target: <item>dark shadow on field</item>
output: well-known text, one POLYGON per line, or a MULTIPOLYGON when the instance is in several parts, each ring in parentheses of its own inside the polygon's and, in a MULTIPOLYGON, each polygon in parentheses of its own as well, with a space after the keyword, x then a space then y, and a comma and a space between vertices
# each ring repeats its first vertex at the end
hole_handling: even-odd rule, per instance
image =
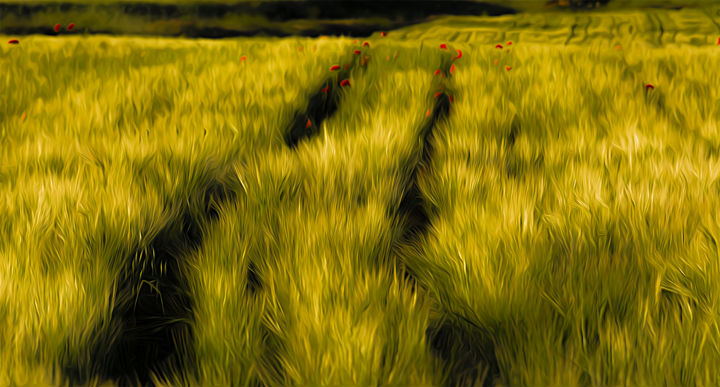
MULTIPOLYGON (((418 183, 419 175, 427 173, 433 153, 433 139, 435 127, 439 122, 446 119, 450 113, 451 97, 445 89, 445 82, 441 81, 435 85, 442 91, 431 90, 434 99, 434 103, 419 132, 419 146, 421 147, 417 161, 411 166, 409 175, 406 181, 405 189, 399 203, 395 216, 399 218, 404 227, 402 234, 395 248, 399 250, 404 246, 416 244, 427 231, 430 224, 427 205, 418 183)), ((451 76, 450 69, 452 62, 447 54, 440 68, 442 80, 451 76)), ((406 265, 402 265, 403 276, 415 289, 416 281, 415 276, 406 265)))
MULTIPOLYGON (((95 377, 101 380, 112 380, 121 386, 140 385, 152 385, 151 375, 166 376, 172 371, 189 366, 188 361, 194 358, 191 325, 193 302, 186 288, 183 270, 187 256, 202 243, 203 224, 216 219, 221 204, 233 198, 234 194, 218 180, 212 180, 194 197, 190 197, 178 212, 178 216, 166 223, 146 246, 139 246, 124 257, 124 266, 117 282, 118 288, 111 297, 112 312, 110 321, 103 321, 96 327, 93 337, 94 342, 80 360, 64 365, 64 376, 69 385, 86 384, 95 377)), ((111 240, 113 235, 105 235, 100 239, 111 240)))
POLYGON ((372 0, 368 1, 346 0, 308 0, 302 1, 284 0, 272 1, 241 1, 236 3, 162 4, 147 2, 120 3, 114 2, 100 2, 92 4, 60 3, 0 3, 0 33, 13 34, 43 33, 54 36, 51 26, 33 23, 33 18, 46 14, 51 15, 64 14, 66 18, 78 20, 97 20, 91 25, 78 25, 79 30, 90 33, 137 34, 218 38, 227 37, 262 35, 281 36, 300 35, 304 36, 335 35, 367 36, 378 30, 397 28, 427 21, 430 17, 444 15, 499 15, 517 13, 513 8, 470 0, 417 1, 397 0, 372 0), (230 22, 236 16, 251 22, 230 22), (287 23, 301 20, 300 24, 287 23))
POLYGON ((457 323, 449 321, 443 321, 427 329, 426 338, 433 352, 444 361, 449 368, 446 386, 474 386, 478 380, 483 380, 483 386, 492 386, 494 381, 499 375, 499 368, 493 343, 490 339, 488 334, 480 331, 479 327, 472 331, 457 323))
POLYGON ((284 139, 287 146, 293 149, 297 146, 299 142, 315 135, 319 132, 322 123, 328 118, 335 114, 338 109, 344 94, 343 87, 352 87, 352 85, 341 86, 341 82, 350 78, 351 71, 358 66, 364 69, 370 57, 365 54, 365 50, 361 50, 361 55, 353 55, 353 57, 340 62, 340 69, 336 71, 331 72, 329 77, 316 87, 317 91, 310 96, 307 106, 303 110, 296 113, 292 121, 286 130, 284 139))
MULTIPOLYGON (((454 320, 445 318, 433 321, 425 333, 430 350, 445 363, 447 377, 446 386, 460 386, 473 385, 482 379, 485 386, 490 386, 500 373, 491 336, 480 327, 465 319, 454 320)), ((454 63, 449 51, 445 53, 432 92, 434 103, 419 133, 420 155, 411 171, 396 215, 401 218, 405 228, 395 248, 401 250, 406 247, 417 248, 431 224, 429 214, 431 210, 420 189, 419 180, 422 175, 428 174, 434 151, 433 144, 437 125, 449 117, 453 100, 452 91, 448 89, 448 80, 452 75, 451 67, 454 63)), ((401 265, 405 279, 413 286, 421 285, 407 265, 401 265)), ((514 127, 509 136, 512 143, 519 129, 514 127)))

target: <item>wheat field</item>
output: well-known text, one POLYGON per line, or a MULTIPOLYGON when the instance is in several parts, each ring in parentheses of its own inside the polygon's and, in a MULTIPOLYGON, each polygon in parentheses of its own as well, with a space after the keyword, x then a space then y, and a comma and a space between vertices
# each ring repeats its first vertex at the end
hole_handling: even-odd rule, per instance
POLYGON ((532 14, 495 17, 450 17, 358 40, 351 38, 249 38, 217 40, 98 36, 93 35, 0 37, 0 381, 0 386, 51 385, 381 385, 718 385, 720 364, 720 131, 720 8, 532 14), (295 142, 288 143, 290 127, 300 130, 295 142))

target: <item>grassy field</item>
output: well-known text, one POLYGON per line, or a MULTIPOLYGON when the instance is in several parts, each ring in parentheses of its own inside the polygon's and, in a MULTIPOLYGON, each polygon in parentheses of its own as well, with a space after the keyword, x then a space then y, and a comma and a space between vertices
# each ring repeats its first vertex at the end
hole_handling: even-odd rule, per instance
POLYGON ((217 41, 96 36, 1 36, 0 54, 0 258, 0 386, 129 383, 136 379, 163 385, 375 385, 509 384, 514 385, 717 385, 720 362, 720 201, 717 196, 720 173, 720 51, 717 7, 701 10, 660 10, 448 18, 371 37, 367 46, 350 38, 254 38, 217 41), (291 148, 285 143, 290 124, 307 120, 308 137, 291 148), (453 98, 446 116, 439 115, 446 97, 453 98))

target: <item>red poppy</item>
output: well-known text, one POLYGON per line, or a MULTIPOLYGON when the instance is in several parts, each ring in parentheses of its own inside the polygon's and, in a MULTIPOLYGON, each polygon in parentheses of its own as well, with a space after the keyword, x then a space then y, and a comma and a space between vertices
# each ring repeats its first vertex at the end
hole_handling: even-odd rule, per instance
POLYGON ((350 65, 349 64, 345 64, 344 67, 344 69, 348 69, 350 65))
POLYGON ((720 36, 718 39, 718 45, 720 45, 720 36))
POLYGON ((453 100, 452 96, 448 96, 449 102, 452 103, 453 103, 453 100))
POLYGON ((498 65, 498 59, 495 59, 494 62, 495 65, 498 65))
POLYGON ((425 116, 428 117, 431 115, 431 109, 427 109, 426 114, 425 116))
POLYGON ((509 41, 505 44, 508 46, 513 44, 512 41, 509 41))
POLYGON ((338 65, 332 65, 330 68, 331 73, 333 71, 335 71, 340 69, 340 66, 338 65))
POLYGON ((437 75, 441 73, 442 72, 441 69, 438 69, 434 71, 433 75, 437 75))
POLYGON ((56 33, 59 32, 60 28, 61 28, 61 24, 57 24, 54 26, 54 30, 56 33))
POLYGON ((507 71, 509 71, 513 68, 510 66, 506 66, 505 69, 507 71))
POLYGON ((245 61, 247 58, 246 56, 241 56, 240 59, 241 62, 245 61))
POLYGON ((380 31, 380 35, 383 37, 387 36, 386 35, 386 32, 382 31, 381 33, 380 31))
POLYGON ((439 91, 438 91, 434 93, 434 98, 437 98, 443 94, 443 92, 439 91))
POLYGON ((364 41, 363 44, 364 47, 369 47, 370 45, 368 41, 364 41))
POLYGON ((75 25, 74 23, 70 23, 67 27, 68 32, 69 31, 72 31, 74 29, 75 25))
POLYGON ((500 44, 496 44, 495 48, 498 49, 503 49, 503 46, 500 44))
POLYGON ((361 51, 359 50, 354 50, 353 53, 357 55, 361 54, 361 51))
POLYGON ((647 91, 652 89, 653 90, 655 89, 654 85, 648 83, 648 84, 645 85, 646 92, 647 91))
POLYGON ((322 94, 323 93, 327 93, 329 89, 329 86, 325 86, 325 87, 321 89, 322 94))
POLYGON ((11 44, 19 44, 19 40, 15 39, 11 39, 13 40, 9 40, 8 43, 11 44))
POLYGON ((458 53, 457 57, 454 58, 454 60, 460 59, 462 56, 462 51, 458 49, 457 51, 458 53))
POLYGON ((444 44, 444 43, 440 45, 440 49, 447 49, 447 44, 444 44))
POLYGON ((449 74, 454 74, 455 70, 455 64, 452 64, 449 71, 451 73, 449 74))
POLYGON ((341 87, 349 86, 350 84, 349 80, 347 79, 345 79, 341 81, 340 84, 341 87))
POLYGON ((308 129, 312 126, 312 122, 311 121, 309 117, 306 123, 306 129, 308 129))

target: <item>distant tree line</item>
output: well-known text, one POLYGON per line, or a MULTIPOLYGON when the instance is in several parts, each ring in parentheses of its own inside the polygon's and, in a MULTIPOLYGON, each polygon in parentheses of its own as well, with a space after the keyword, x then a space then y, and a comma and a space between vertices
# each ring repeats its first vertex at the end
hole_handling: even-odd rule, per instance
POLYGON ((596 8, 607 4, 611 0, 552 0, 547 2, 548 5, 552 5, 561 7, 578 8, 596 8))

